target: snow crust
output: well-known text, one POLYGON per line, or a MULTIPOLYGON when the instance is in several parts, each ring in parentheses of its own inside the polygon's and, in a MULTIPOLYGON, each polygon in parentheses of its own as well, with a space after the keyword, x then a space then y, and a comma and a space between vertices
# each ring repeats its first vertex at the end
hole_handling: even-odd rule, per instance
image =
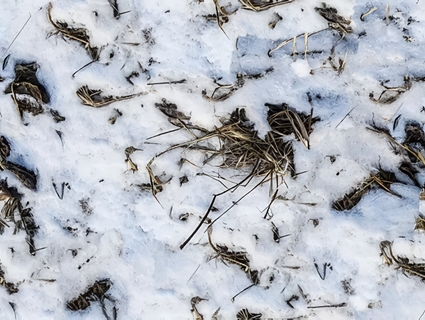
MULTIPOLYGON (((403 85, 403 76, 424 77, 423 48, 425 42, 424 1, 327 1, 342 16, 352 19, 353 31, 335 46, 335 57, 347 57, 345 69, 339 74, 330 68, 320 68, 340 36, 328 29, 309 38, 309 50, 323 52, 305 57, 303 38, 297 40, 298 56, 291 56, 292 42, 268 56, 268 51, 286 39, 327 28, 327 22, 314 10, 322 1, 298 1, 259 12, 242 10, 238 1, 219 1, 225 8, 238 9, 223 26, 227 38, 214 21, 207 21, 203 15, 215 13, 214 1, 172 1, 118 0, 120 12, 129 11, 116 20, 108 0, 53 1, 52 17, 89 30, 92 44, 103 48, 99 60, 71 77, 74 72, 92 59, 79 43, 51 34, 55 30, 46 17, 48 3, 43 0, 3 0, 0 15, 0 49, 2 60, 10 53, 9 62, 0 75, 5 79, 0 85, 1 92, 14 78, 14 64, 25 62, 38 62, 37 76, 52 97, 45 113, 37 116, 26 114, 22 121, 9 94, 0 94, 0 133, 12 142, 11 160, 37 171, 38 191, 26 190, 13 175, 4 170, 0 175, 24 194, 39 230, 35 238, 37 248, 47 247, 31 257, 23 232, 13 235, 13 227, 0 236, 0 261, 8 282, 19 283, 19 292, 11 296, 0 286, 1 319, 105 319, 97 302, 84 311, 73 312, 66 308, 66 302, 78 296, 97 280, 108 278, 113 284, 108 293, 115 298, 119 319, 192 319, 191 298, 198 296, 207 300, 196 306, 206 320, 220 307, 219 319, 235 319, 238 311, 245 308, 262 315, 266 319, 418 319, 424 310, 423 283, 417 278, 385 264, 378 245, 384 240, 394 241, 393 251, 419 261, 425 260, 424 234, 413 230, 418 209, 420 188, 407 184, 393 184, 392 189, 403 197, 397 198, 380 189, 368 193, 355 208, 346 212, 335 212, 331 204, 366 178, 377 167, 395 171, 401 161, 385 138, 365 129, 372 121, 389 128, 394 137, 403 140, 405 123, 415 121, 423 125, 425 120, 423 82, 414 82, 411 89, 392 104, 380 105, 369 100, 369 92, 380 93, 382 80, 389 86, 403 85), (175 129, 154 105, 164 99, 177 105, 180 111, 191 115, 191 122, 211 130, 236 108, 244 108, 261 136, 269 131, 266 103, 286 103, 301 112, 309 113, 311 108, 321 120, 313 126, 310 151, 294 139, 296 171, 304 172, 295 179, 288 176, 279 194, 285 199, 273 202, 271 221, 262 218, 270 199, 268 184, 259 187, 213 225, 213 241, 247 252, 252 269, 261 271, 260 283, 231 301, 232 297, 252 283, 238 266, 221 262, 209 246, 205 225, 182 251, 178 248, 196 227, 215 194, 224 190, 221 184, 197 173, 220 174, 237 182, 247 173, 221 169, 208 164, 200 168, 177 162, 183 157, 200 164, 204 157, 192 150, 177 149, 157 158, 152 167, 154 173, 173 178, 157 196, 160 205, 148 191, 142 191, 138 185, 150 182, 145 165, 156 155, 171 145, 187 140, 192 136, 183 130, 148 140, 151 136, 175 129), (82 104, 74 92, 83 85, 103 90, 107 94, 119 96, 142 92, 138 97, 97 109, 82 104), (213 92, 215 79, 222 83, 234 83, 238 74, 256 74, 270 68, 274 70, 260 79, 249 80, 226 101, 212 102, 203 98, 202 91, 213 92), (140 169, 133 173, 126 164, 124 150, 130 146, 142 149, 131 156, 140 169), (61 201, 56 194, 51 182, 68 184, 61 201), (272 237, 271 222, 275 224, 281 235, 289 235, 276 243, 272 237), (57 110, 67 119, 55 124, 48 109, 57 110), (186 78, 186 83, 150 86, 150 82, 174 81, 186 78), (268 25, 276 12, 282 17, 273 30, 268 25), (107 120, 115 114, 114 107, 123 113, 112 126, 107 120), (124 78, 134 71, 141 72, 132 85, 124 78), (285 302, 295 294, 300 296, 293 309, 285 302), (320 267, 329 264, 323 281, 314 263, 320 267), (342 308, 310 308, 308 307, 346 303, 342 308), (388 25, 385 17, 387 4, 394 19, 388 25), (347 281, 353 290, 352 295, 343 290, 342 281, 347 281), (84 198, 92 213, 84 213, 80 205, 84 198), (378 9, 361 21, 360 16, 374 6, 378 9), (14 42, 15 37, 31 14, 31 19, 14 42), (398 127, 392 131, 394 119, 401 114, 398 127), (411 42, 403 38, 403 28, 407 28, 411 42), (190 181, 180 186, 179 178, 185 175, 190 181), (179 215, 189 213, 187 221, 179 221, 179 215), (316 98, 309 104, 307 92, 316 98), (309 299, 301 298, 300 286, 309 299), (409 17, 416 21, 408 24, 409 17)), ((214 219, 250 189, 251 185, 218 198, 215 205, 219 210, 210 216, 214 219)), ((419 181, 424 184, 423 173, 419 173, 419 181)))

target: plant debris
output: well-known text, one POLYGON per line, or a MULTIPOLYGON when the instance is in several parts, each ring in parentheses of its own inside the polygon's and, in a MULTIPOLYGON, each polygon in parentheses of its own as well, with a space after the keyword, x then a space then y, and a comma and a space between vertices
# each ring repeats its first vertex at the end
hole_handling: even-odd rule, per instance
POLYGON ((51 109, 50 108, 50 112, 53 118, 56 123, 59 123, 66 120, 67 119, 58 112, 58 111, 51 109))
POLYGON ((381 255, 385 260, 388 265, 396 264, 397 265, 396 269, 402 269, 402 271, 420 277, 422 281, 425 281, 425 263, 419 263, 411 262, 407 257, 395 256, 392 251, 392 242, 388 241, 383 241, 380 243, 381 255))
POLYGON ((193 315, 194 320, 203 320, 204 318, 202 314, 201 315, 197 309, 196 305, 200 303, 202 301, 207 299, 205 299, 201 298, 198 296, 191 298, 191 307, 192 307, 191 311, 193 315))
POLYGON ((18 287, 14 283, 8 282, 5 279, 5 273, 0 263, 0 285, 6 288, 6 289, 9 294, 13 294, 18 292, 19 291, 18 287))
POLYGON ((142 94, 135 94, 123 96, 101 96, 102 90, 96 90, 90 89, 87 85, 78 89, 76 93, 81 100, 84 105, 90 106, 95 108, 99 108, 110 104, 119 101, 127 100, 138 96, 142 94))
POLYGON ((109 123, 112 125, 114 125, 117 119, 123 115, 123 113, 118 109, 114 109, 114 115, 108 119, 109 123))
POLYGON ((57 34, 61 33, 64 37, 80 42, 84 47, 87 51, 93 61, 97 61, 99 59, 100 51, 99 47, 92 46, 90 42, 90 38, 86 29, 82 28, 78 28, 72 27, 66 22, 57 21, 53 21, 51 15, 52 5, 50 2, 47 9, 47 16, 49 21, 56 30, 49 35, 57 34))
POLYGON ((414 230, 420 230, 425 231, 425 216, 421 214, 419 214, 415 219, 415 226, 414 230))
POLYGON ((268 26, 272 29, 274 29, 276 27, 277 23, 283 19, 279 14, 275 12, 273 15, 272 19, 269 23, 268 26))
POLYGON ((306 115, 302 113, 299 113, 284 103, 277 105, 266 103, 265 105, 269 108, 267 120, 272 130, 271 132, 278 137, 294 134, 297 139, 303 143, 306 148, 310 149, 310 145, 309 136, 313 130, 312 125, 321 119, 317 117, 313 117, 313 111, 312 109, 310 115, 306 115))
POLYGON ((252 10, 257 12, 267 10, 273 7, 275 7, 281 5, 288 4, 294 1, 295 0, 238 0, 240 1, 242 5, 242 9, 252 10))
POLYGON ((156 107, 164 114, 169 117, 169 120, 172 124, 176 123, 171 121, 174 121, 170 119, 177 119, 181 121, 182 122, 185 120, 190 120, 191 117, 184 114, 184 113, 177 110, 177 105, 173 103, 169 103, 166 99, 162 99, 162 103, 155 103, 155 107, 156 107))
POLYGON ((14 234, 18 233, 21 230, 25 231, 26 235, 26 240, 29 246, 29 251, 31 255, 35 255, 37 251, 42 249, 36 249, 34 243, 34 237, 37 233, 38 227, 35 223, 33 216, 31 212, 31 208, 24 208, 21 201, 23 195, 18 192, 16 188, 8 186, 7 179, 0 180, 0 190, 1 200, 5 202, 1 210, 0 227, 0 234, 4 233, 4 228, 10 225, 6 222, 11 222, 15 224, 14 234))
POLYGON ((118 5, 118 1, 116 0, 108 0, 108 1, 111 6, 113 10, 113 16, 118 20, 120 18, 120 14, 118 5))
POLYGON ((407 92, 411 88, 412 84, 411 80, 408 76, 404 76, 404 84, 400 86, 396 87, 389 87, 381 83, 381 85, 384 89, 376 100, 375 96, 374 98, 374 93, 372 92, 368 95, 373 102, 381 104, 390 104, 397 100, 403 93, 407 92))
POLYGON ((38 63, 32 62, 34 63, 22 64, 15 64, 15 79, 6 88, 4 92, 7 94, 11 93, 14 102, 20 117, 23 118, 23 113, 28 112, 37 115, 44 112, 43 103, 50 103, 50 98, 44 86, 39 81, 37 78, 36 73, 39 68, 38 63))
POLYGON ((346 279, 341 281, 341 285, 347 295, 353 295, 355 292, 351 285, 351 279, 346 279))
POLYGON ((413 182, 415 186, 420 187, 421 187, 420 183, 418 181, 415 176, 419 171, 415 169, 411 163, 406 161, 405 161, 401 163, 399 167, 400 172, 401 172, 408 176, 413 182))
POLYGON ((228 16, 229 16, 235 13, 235 12, 230 13, 222 6, 220 6, 218 0, 213 0, 215 7, 216 14, 214 15, 218 25, 221 31, 228 37, 222 26, 223 26, 223 24, 228 22, 229 20, 228 16))
POLYGON ((383 170, 381 167, 376 174, 371 173, 369 178, 364 181, 351 192, 347 194, 342 198, 334 202, 332 207, 339 211, 350 210, 356 206, 360 201, 365 193, 375 187, 378 187, 395 196, 402 197, 394 192, 390 190, 391 184, 399 182, 395 176, 393 172, 383 170))
POLYGON ((222 245, 214 245, 211 240, 212 228, 210 225, 208 228, 208 240, 211 247, 217 254, 212 258, 220 258, 224 264, 229 263, 238 265, 241 269, 241 270, 245 272, 253 284, 256 285, 259 283, 259 272, 256 270, 252 270, 249 264, 249 260, 247 256, 246 252, 229 250, 228 246, 222 245))
MULTIPOLYGON (((304 37, 305 51, 304 53, 305 57, 308 53, 309 55, 308 46, 308 39, 309 37, 324 31, 328 30, 328 28, 310 33, 302 33, 295 36, 291 38, 285 40, 280 43, 275 47, 274 48, 269 50, 268 52, 268 56, 272 58, 272 53, 278 50, 286 45, 291 42, 293 42, 293 46, 292 55, 296 55, 295 50, 296 39, 300 37, 304 37)), ((315 52, 310 52, 313 53, 317 53, 315 52)), ((318 52, 321 53, 321 52, 322 51, 318 52)))
MULTIPOLYGON (((425 159, 421 152, 422 147, 422 143, 414 142, 416 138, 412 135, 410 138, 409 134, 414 134, 418 132, 418 129, 413 128, 414 126, 418 127, 417 125, 407 124, 405 129, 406 133, 408 132, 410 133, 406 135, 407 143, 399 143, 396 139, 392 137, 388 129, 380 127, 373 123, 368 127, 366 129, 379 134, 382 134, 387 137, 395 151, 399 154, 399 150, 403 150, 408 157, 411 163, 418 162, 425 166, 425 159)), ((406 165, 403 167, 413 174, 413 171, 409 168, 408 170, 406 165)), ((406 173, 406 170, 402 172, 406 173)))
POLYGON ((189 182, 189 180, 187 176, 188 175, 185 175, 179 178, 180 187, 181 186, 184 184, 189 182))
POLYGON ((67 303, 67 308, 73 311, 85 310, 94 302, 99 301, 104 315, 107 320, 117 320, 117 309, 115 305, 116 300, 112 297, 110 295, 106 294, 112 286, 112 282, 108 279, 103 279, 96 282, 83 293, 78 296, 77 298, 73 299, 67 303), (109 300, 112 304, 112 309, 109 315, 106 309, 105 300, 109 300))
POLYGON ((159 204, 162 206, 156 196, 158 193, 163 191, 163 186, 169 182, 170 180, 171 182, 172 177, 170 177, 167 181, 163 182, 160 177, 154 174, 152 168, 151 170, 151 166, 155 158, 152 158, 148 164, 147 163, 146 169, 149 175, 150 183, 148 184, 144 184, 140 185, 141 188, 150 190, 152 194, 159 204))
POLYGON ((322 66, 316 69, 312 69, 309 74, 315 74, 316 71, 321 69, 325 69, 330 68, 326 65, 330 64, 329 65, 331 69, 332 68, 339 75, 344 71, 347 59, 348 53, 349 52, 346 52, 343 59, 340 57, 335 57, 334 50, 332 47, 331 51, 331 55, 323 62, 322 66))
POLYGON ((248 309, 244 308, 246 309, 241 309, 237 314, 237 320, 260 320, 262 316, 262 314, 260 313, 251 313, 248 309))
POLYGON ((5 170, 9 170, 25 187, 34 191, 37 189, 37 177, 34 172, 20 165, 10 162, 5 159, 10 155, 10 145, 7 139, 2 135, 0 138, 0 169, 1 171, 5 170))
POLYGON ((93 212, 93 210, 89 204, 90 198, 84 198, 80 200, 79 199, 79 203, 83 213, 87 215, 91 215, 93 212))
POLYGON ((142 151, 142 149, 138 149, 133 147, 134 146, 130 146, 125 149, 125 153, 126 157, 125 162, 127 162, 129 166, 129 171, 130 169, 133 173, 139 170, 137 164, 134 163, 130 157, 130 155, 134 153, 136 151, 142 151))
MULTIPOLYGON (((239 169, 250 168, 251 172, 239 183, 219 194, 214 195, 213 199, 209 208, 198 226, 188 239, 181 246, 181 250, 199 229, 207 218, 215 201, 216 197, 230 191, 234 190, 244 183, 255 177, 264 177, 261 181, 255 188, 267 181, 275 181, 278 186, 280 178, 283 182, 283 177, 292 170, 293 164, 293 152, 291 142, 284 142, 280 135, 277 137, 272 131, 267 134, 264 139, 260 138, 247 117, 244 109, 237 109, 231 114, 230 119, 222 121, 223 125, 219 128, 208 132, 199 138, 195 136, 197 138, 170 147, 161 153, 157 155, 157 157, 165 153, 178 148, 188 148, 205 152, 208 156, 204 162, 204 164, 216 157, 222 158, 220 167, 224 168, 239 169), (217 149, 207 142, 211 139, 218 139, 221 146, 217 149), (201 144, 207 143, 207 147, 201 144)), ((150 171, 151 182, 151 186, 161 186, 159 182, 152 183, 154 176, 150 171)), ((228 209, 222 215, 229 211, 234 205, 252 191, 253 189, 235 203, 228 209)), ((152 187, 152 192, 155 197, 157 192, 156 187, 152 187)), ((153 158, 149 163, 147 167, 149 172, 150 166, 155 158, 153 158)))
POLYGON ((337 14, 338 13, 337 9, 328 6, 324 3, 322 3, 323 7, 316 7, 315 10, 317 12, 325 19, 329 22, 328 23, 329 28, 333 29, 339 32, 342 36, 349 33, 352 33, 353 31, 352 27, 350 25, 351 21, 337 14))
POLYGON ((360 19, 360 20, 364 22, 365 21, 364 18, 368 15, 372 13, 377 10, 377 7, 373 7, 371 8, 365 13, 361 14, 360 19))
POLYGON ((243 87, 243 86, 245 82, 244 78, 242 74, 238 74, 237 77, 236 82, 233 84, 221 84, 216 81, 213 82, 218 85, 218 87, 214 89, 213 93, 209 97, 207 94, 205 89, 202 93, 204 98, 205 98, 211 101, 215 101, 215 102, 227 100, 234 92, 243 87))

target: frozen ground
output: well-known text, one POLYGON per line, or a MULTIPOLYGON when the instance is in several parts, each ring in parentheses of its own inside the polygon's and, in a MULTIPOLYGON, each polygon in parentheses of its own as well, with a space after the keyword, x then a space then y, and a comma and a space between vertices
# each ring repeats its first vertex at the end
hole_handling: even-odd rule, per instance
MULTIPOLYGON (((268 55, 269 51, 288 38, 328 28, 328 22, 315 11, 321 1, 302 0, 256 12, 242 9, 238 0, 219 1, 231 14, 222 26, 225 35, 214 20, 208 22, 205 16, 216 12, 214 1, 181 0, 177 1, 117 0, 122 15, 117 20, 108 0, 52 1, 51 18, 88 30, 92 47, 102 48, 98 60, 72 77, 73 73, 92 60, 82 45, 59 34, 47 18, 49 3, 43 0, 3 0, 0 15, 0 61, 10 56, 1 71, 1 93, 15 78, 14 65, 35 62, 40 66, 36 75, 51 97, 40 115, 25 113, 21 119, 10 94, 0 94, 0 133, 10 141, 11 154, 8 160, 37 172, 37 191, 26 188, 9 170, 1 171, 1 178, 24 195, 21 202, 31 209, 39 232, 33 237, 36 255, 30 253, 24 230, 15 234, 13 221, 0 237, 0 259, 5 281, 16 284, 20 292, 12 294, 0 286, 1 319, 113 319, 113 304, 117 311, 117 319, 197 319, 190 302, 195 296, 205 299, 195 306, 205 319, 234 319, 242 308, 261 315, 263 319, 419 319, 425 308, 421 278, 386 264, 379 250, 381 241, 393 241, 393 253, 419 263, 425 260, 424 233, 415 229, 420 189, 398 169, 406 154, 395 154, 386 137, 365 129, 373 123, 388 130, 397 141, 403 144, 406 124, 416 121, 421 129, 425 120, 423 91, 425 30, 424 1, 327 1, 342 16, 351 20, 352 32, 344 35, 329 29, 309 37, 309 54, 304 55, 304 36, 299 37, 292 56, 293 41, 268 55), (189 131, 181 130, 147 140, 152 136, 175 129, 155 105, 164 99, 177 105, 179 111, 191 116, 191 123, 212 130, 236 108, 243 108, 262 137, 269 131, 266 103, 286 103, 299 112, 309 113, 312 108, 321 121, 314 123, 309 150, 292 135, 297 178, 287 177, 271 207, 272 216, 264 220, 264 210, 270 202, 269 184, 262 184, 213 224, 212 241, 233 250, 246 252, 252 270, 259 270, 259 283, 231 300, 239 292, 253 283, 240 267, 218 258, 208 242, 206 223, 182 251, 179 247, 193 231, 209 206, 214 194, 224 191, 224 186, 204 174, 239 182, 249 171, 219 169, 212 163, 197 167, 189 163, 177 164, 182 157, 200 166, 204 155, 194 150, 177 149, 159 156, 152 164, 152 170, 164 180, 172 178, 155 197, 139 185, 150 182, 146 166, 153 157, 174 144, 193 139, 189 131), (380 169, 394 172, 401 182, 390 185, 399 198, 378 187, 368 192, 354 208, 343 212, 332 209, 332 204, 380 169), (106 317, 98 301, 83 311, 69 311, 66 303, 85 293, 96 281, 110 280, 109 300, 105 300, 106 317), (75 92, 84 85, 114 96, 142 94, 98 109, 82 104, 75 92), (235 83, 238 73, 244 76, 264 74, 260 79, 249 79, 225 101, 210 101, 203 96, 203 89, 210 96, 218 83, 235 83), (391 103, 372 102, 370 92, 377 100, 384 87, 402 87, 406 75, 415 81, 391 103), (128 146, 141 149, 130 156, 139 171, 131 171, 124 152, 128 146), (338 68, 340 58, 346 66, 336 71, 328 64, 320 68, 330 55, 338 68), (56 110, 67 119, 56 124, 49 110, 56 110), (272 222, 283 237, 278 243, 273 239, 272 222), (184 83, 151 85, 147 83, 175 81, 186 79, 184 83), (180 186, 179 178, 185 176, 189 181, 180 186), (136 77, 125 80, 133 71, 140 74, 136 77), (280 16, 273 30, 268 25, 280 16), (372 7, 375 11, 360 19, 372 7)), ((262 179, 257 177, 246 187, 217 198, 210 219, 215 219, 262 179)), ((416 164, 419 185, 425 184, 423 165, 416 164)))

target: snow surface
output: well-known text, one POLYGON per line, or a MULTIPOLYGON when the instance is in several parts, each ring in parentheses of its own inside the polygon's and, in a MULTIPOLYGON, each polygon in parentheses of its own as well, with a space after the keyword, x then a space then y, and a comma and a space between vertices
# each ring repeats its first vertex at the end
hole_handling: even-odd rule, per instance
MULTIPOLYGON (((119 319, 192 319, 191 298, 197 296, 207 299, 196 306, 206 320, 220 307, 218 319, 235 319, 238 311, 245 308, 268 319, 418 319, 424 310, 423 285, 418 277, 408 276, 386 264, 380 255, 379 243, 384 240, 394 241, 393 252, 418 261, 425 259, 424 234, 414 230, 420 189, 409 184, 393 184, 392 189, 403 196, 399 199, 380 189, 368 193, 354 209, 341 213, 332 209, 332 203, 351 190, 380 165, 387 170, 396 171, 402 156, 394 154, 386 139, 365 129, 373 121, 392 130, 394 119, 401 114, 399 125, 391 134, 402 141, 405 123, 413 120, 423 124, 425 120, 423 82, 414 82, 411 89, 392 104, 380 105, 369 100, 369 92, 382 92, 381 80, 390 86, 402 85, 404 76, 424 76, 423 47, 425 43, 424 1, 327 1, 343 16, 352 19, 353 32, 336 45, 335 58, 347 56, 345 69, 340 75, 330 68, 318 69, 330 54, 331 47, 341 38, 336 32, 324 31, 309 38, 309 50, 322 50, 322 54, 304 55, 303 37, 297 40, 297 56, 291 56, 292 42, 268 56, 267 52, 284 40, 305 32, 313 32, 327 28, 327 22, 314 10, 322 1, 298 1, 259 12, 242 10, 238 1, 218 1, 230 11, 238 9, 223 26, 226 36, 213 21, 207 22, 203 15, 215 13, 214 1, 174 1, 118 0, 120 11, 130 11, 116 20, 108 0, 53 1, 52 17, 89 30, 92 44, 103 48, 98 61, 71 77, 74 72, 91 60, 81 44, 51 33, 55 30, 46 17, 48 3, 44 0, 3 0, 0 15, 0 52, 2 60, 10 53, 8 64, 2 72, 1 92, 14 78, 14 64, 22 62, 37 62, 40 67, 36 74, 51 96, 46 112, 36 117, 26 113, 22 122, 9 94, 0 95, 0 131, 12 144, 11 160, 36 171, 39 179, 37 192, 28 190, 9 172, 3 171, 0 176, 23 192, 40 230, 34 239, 37 248, 47 247, 31 257, 23 232, 13 235, 13 226, 0 236, 0 261, 7 281, 19 284, 19 292, 12 295, 0 287, 1 319, 105 319, 97 302, 84 311, 73 312, 66 308, 66 302, 78 296, 97 280, 108 278, 113 284, 108 292, 116 301, 119 319), (164 99, 177 105, 180 111, 191 115, 191 122, 211 130, 235 109, 243 107, 261 135, 268 131, 266 103, 286 103, 301 112, 309 112, 312 106, 321 120, 314 125, 310 151, 294 139, 296 171, 303 173, 293 180, 289 175, 279 194, 286 199, 273 202, 271 221, 263 219, 263 210, 269 203, 269 184, 259 187, 214 224, 212 238, 217 243, 247 252, 252 268, 261 272, 260 283, 232 300, 233 296, 252 283, 238 266, 215 259, 204 226, 182 251, 179 247, 195 228, 210 204, 213 194, 223 191, 223 186, 213 179, 197 174, 202 172, 239 181, 246 174, 209 165, 198 168, 186 163, 180 168, 177 162, 183 157, 200 164, 203 158, 199 152, 177 149, 157 158, 152 166, 153 172, 173 178, 157 196, 161 206, 150 193, 137 186, 150 181, 145 165, 156 155, 171 145, 190 139, 190 134, 183 130, 148 140, 152 136, 174 128, 154 105, 164 99), (215 88, 214 79, 233 84, 237 75, 263 72, 271 67, 275 70, 256 80, 249 80, 225 102, 210 102, 201 95, 204 88, 210 95, 215 88), (116 96, 138 93, 143 95, 96 109, 82 104, 75 93, 83 84, 116 96), (143 149, 130 156, 140 169, 133 173, 126 164, 124 150, 130 146, 143 149), (56 194, 51 182, 69 184, 61 201, 56 194), (317 272, 314 263, 331 265, 323 281, 317 272), (51 107, 67 118, 65 122, 55 123, 48 111, 51 107), (272 239, 271 222, 275 224, 281 235, 290 234, 277 243, 272 239), (184 84, 148 86, 149 82, 173 81, 187 78, 184 84), (140 71, 140 65, 147 70, 130 83, 124 78, 134 71, 140 71), (283 18, 272 30, 268 25, 276 12, 283 18), (107 120, 115 114, 114 107, 123 113, 112 126, 107 120), (342 308, 310 308, 308 307, 347 303, 342 308), (359 16, 375 6, 377 10, 361 21, 359 16), (286 302, 294 294, 299 296, 292 309, 286 302), (80 205, 84 198, 92 212, 84 213, 80 205), (345 292, 341 281, 348 281, 354 293, 345 292), (395 20, 385 21, 387 4, 395 20), (179 177, 188 176, 189 182, 180 186, 179 177), (179 221, 179 215, 190 213, 187 221, 179 221), (16 36, 31 14, 31 19, 13 43, 16 36), (308 103, 307 91, 317 98, 308 103), (405 27, 412 41, 405 41, 405 27), (301 298, 299 287, 308 296, 301 298), (62 132, 62 142, 55 130, 62 132)), ((220 211, 210 214, 213 220, 251 188, 258 181, 218 198, 215 205, 220 211)))

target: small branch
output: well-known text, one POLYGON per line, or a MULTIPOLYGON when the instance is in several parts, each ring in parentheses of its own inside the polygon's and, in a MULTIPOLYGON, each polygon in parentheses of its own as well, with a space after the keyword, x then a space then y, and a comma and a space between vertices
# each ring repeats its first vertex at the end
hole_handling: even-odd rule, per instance
POLYGON ((341 304, 324 305, 318 306, 312 306, 306 307, 309 309, 327 308, 337 308, 344 307, 348 304, 344 303, 339 303, 341 304))
POLYGON ((151 83, 146 84, 148 85, 156 85, 173 84, 181 84, 186 82, 188 80, 184 79, 180 79, 182 80, 170 81, 161 82, 151 83))

